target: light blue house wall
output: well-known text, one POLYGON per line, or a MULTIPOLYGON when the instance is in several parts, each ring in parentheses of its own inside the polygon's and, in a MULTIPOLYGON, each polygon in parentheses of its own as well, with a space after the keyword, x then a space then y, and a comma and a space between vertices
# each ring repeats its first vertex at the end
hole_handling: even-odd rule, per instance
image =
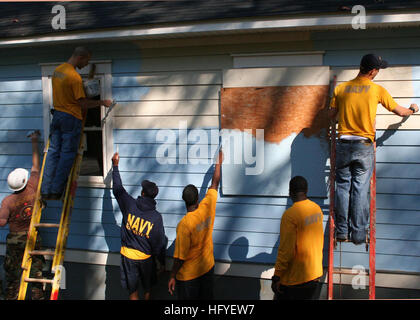
MULTIPOLYGON (((112 60, 113 96, 121 103, 133 103, 150 92, 163 88, 159 83, 142 84, 134 78, 144 73, 168 77, 168 73, 182 73, 189 71, 199 74, 213 73, 215 78, 208 82, 200 78, 186 84, 166 80, 165 89, 183 90, 175 113, 167 115, 167 119, 188 119, 194 128, 202 128, 210 135, 211 129, 217 129, 218 111, 200 112, 210 103, 218 103, 218 90, 222 85, 221 70, 233 67, 231 53, 262 53, 268 51, 325 50, 323 65, 333 67, 356 66, 363 54, 373 51, 381 55, 393 65, 419 65, 420 44, 417 40, 420 33, 416 28, 406 30, 372 31, 333 31, 313 32, 306 43, 253 44, 185 46, 180 48, 144 49, 135 43, 99 44, 92 46, 96 59, 112 60), (188 114, 182 113, 182 106, 188 102, 197 104, 197 113, 188 114)), ((386 134, 390 137, 377 147, 377 270, 420 273, 420 126, 416 129, 397 131, 378 130, 377 139, 386 134)), ((44 48, 4 49, 0 54, 0 200, 9 194, 6 179, 9 172, 16 167, 31 168, 31 147, 24 134, 31 129, 43 129, 41 68, 38 63, 65 61, 73 47, 69 45, 44 48)), ((121 158, 120 169, 123 182, 129 192, 134 195, 140 194, 139 182, 145 178, 156 181, 159 186, 158 209, 162 214, 169 243, 168 257, 172 254, 177 224, 185 212, 181 194, 184 186, 193 182, 203 196, 213 173, 211 165, 200 164, 158 165, 154 157, 161 143, 156 141, 159 123, 165 124, 163 128, 168 129, 164 115, 157 116, 155 127, 126 128, 140 118, 121 115, 114 118, 117 125, 112 132, 116 151, 118 145, 121 158)), ((284 197, 219 196, 213 238, 216 261, 251 262, 273 265, 276 259, 281 215, 292 203, 284 197)), ((67 248, 107 252, 118 252, 120 247, 119 229, 121 214, 110 189, 79 187, 74 207, 67 248)), ((364 246, 343 244, 342 266, 350 268, 355 265, 368 266, 368 256, 364 246)), ((48 221, 58 221, 58 203, 51 203, 45 213, 48 221)), ((44 244, 53 248, 56 234, 52 230, 42 232, 44 244)), ((328 199, 314 199, 324 210, 324 226, 328 220, 328 199)), ((8 229, 0 228, 0 242, 4 244, 8 229)), ((339 263, 337 255, 334 262, 339 263)))

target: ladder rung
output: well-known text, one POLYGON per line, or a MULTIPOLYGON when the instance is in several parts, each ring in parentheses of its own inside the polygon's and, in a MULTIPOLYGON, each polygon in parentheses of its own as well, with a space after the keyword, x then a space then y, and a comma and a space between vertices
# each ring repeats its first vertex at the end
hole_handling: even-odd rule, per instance
MULTIPOLYGON (((333 274, 338 274, 353 275, 357 275, 360 273, 356 273, 349 269, 333 269, 333 274)), ((369 270, 366 270, 365 273, 366 276, 369 275, 369 270)))
POLYGON ((34 251, 29 251, 29 255, 45 255, 54 256, 55 254, 55 252, 54 251, 44 250, 32 250, 34 251))
MULTIPOLYGON (((336 242, 337 244, 342 243, 353 243, 353 241, 349 239, 343 240, 338 240, 337 238, 336 242)), ((365 244, 370 244, 370 239, 366 240, 366 241, 359 244, 360 245, 364 243, 365 244)))
POLYGON ((25 281, 28 282, 34 283, 38 282, 39 283, 48 283, 53 284, 54 280, 50 279, 45 279, 29 278, 25 278, 25 281))
POLYGON ((336 239, 336 242, 339 243, 347 243, 352 242, 350 239, 342 240, 336 239))
POLYGON ((38 227, 53 228, 59 228, 60 226, 60 224, 50 223, 40 223, 33 225, 37 228, 38 227))

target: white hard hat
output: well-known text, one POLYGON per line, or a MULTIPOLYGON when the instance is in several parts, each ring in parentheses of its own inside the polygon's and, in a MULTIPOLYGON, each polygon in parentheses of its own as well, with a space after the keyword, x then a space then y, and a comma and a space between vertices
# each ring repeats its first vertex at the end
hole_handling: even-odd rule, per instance
POLYGON ((8 176, 7 180, 9 188, 14 192, 19 191, 25 188, 27 184, 29 174, 27 170, 22 168, 18 168, 14 170, 13 170, 8 176))

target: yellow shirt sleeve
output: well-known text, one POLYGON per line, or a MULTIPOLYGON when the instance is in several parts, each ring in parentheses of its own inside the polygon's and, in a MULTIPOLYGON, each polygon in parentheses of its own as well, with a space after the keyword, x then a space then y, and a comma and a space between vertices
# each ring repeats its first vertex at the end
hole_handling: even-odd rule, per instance
POLYGON ((288 268, 289 263, 295 256, 295 255, 297 228, 296 224, 292 220, 286 211, 283 216, 281 220, 280 231, 280 241, 278 249, 277 260, 275 266, 275 276, 281 276, 281 273, 288 268))
MULTIPOLYGON (((205 197, 200 203, 198 208, 200 209, 198 210, 207 210, 203 208, 205 207, 208 209, 214 209, 217 201, 218 191, 214 189, 208 189, 207 193, 205 197)), ((216 211, 212 210, 212 214, 215 213, 215 212, 216 211)))
POLYGON ((381 86, 379 86, 379 91, 380 95, 379 97, 379 101, 387 110, 391 111, 395 109, 398 104, 392 97, 386 89, 381 86))

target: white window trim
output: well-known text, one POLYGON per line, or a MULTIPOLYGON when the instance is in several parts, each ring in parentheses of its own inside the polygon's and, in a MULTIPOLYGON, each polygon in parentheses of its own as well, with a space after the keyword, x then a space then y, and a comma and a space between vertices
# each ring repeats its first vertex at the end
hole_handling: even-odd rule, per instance
POLYGON ((323 66, 323 57, 326 51, 300 51, 298 52, 271 52, 261 53, 239 54, 232 54, 231 56, 233 60, 233 68, 267 68, 272 67, 313 66, 323 66))
MULTIPOLYGON (((102 120, 103 162, 103 176, 79 176, 78 181, 78 185, 82 187, 86 187, 109 188, 111 185, 111 160, 113 153, 113 136, 112 132, 113 126, 113 121, 112 110, 111 112, 103 122, 102 120)), ((51 82, 49 79, 57 66, 64 62, 56 62, 54 63, 45 63, 39 64, 41 68, 42 74, 43 102, 43 117, 44 139, 44 145, 47 145, 49 134, 51 118, 50 110, 52 103, 52 87, 51 82)), ((90 61, 90 64, 95 64, 96 68, 95 75, 100 76, 103 80, 102 84, 103 99, 112 99, 112 77, 111 60, 99 60, 97 61, 90 61)), ((82 76, 89 74, 89 65, 78 71, 82 76)), ((106 113, 105 107, 101 105, 101 119, 103 119, 106 113)))

